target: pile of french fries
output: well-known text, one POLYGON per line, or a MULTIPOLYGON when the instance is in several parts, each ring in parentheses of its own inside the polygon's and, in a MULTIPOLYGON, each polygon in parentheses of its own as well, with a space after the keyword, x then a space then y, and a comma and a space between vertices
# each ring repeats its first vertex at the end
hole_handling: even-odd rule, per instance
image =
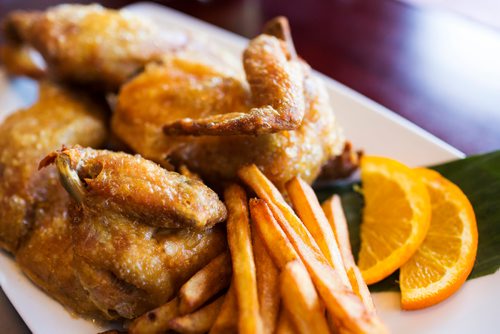
POLYGON ((229 185, 224 192, 225 202, 228 210, 227 231, 229 250, 219 255, 184 284, 176 297, 164 305, 134 320, 128 327, 129 333, 163 333, 169 331, 184 333, 330 333, 387 333, 387 329, 378 318, 369 291, 353 258, 346 221, 339 198, 334 196, 321 205, 311 187, 299 178, 294 178, 285 186, 292 208, 280 192, 255 165, 243 167, 239 172, 239 177, 258 197, 248 200, 246 191, 242 186, 235 184, 229 185))

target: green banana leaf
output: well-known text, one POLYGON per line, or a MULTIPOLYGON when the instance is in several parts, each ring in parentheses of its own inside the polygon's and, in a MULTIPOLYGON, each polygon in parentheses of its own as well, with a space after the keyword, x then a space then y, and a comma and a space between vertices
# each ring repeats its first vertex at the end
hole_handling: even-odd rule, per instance
MULTIPOLYGON (((439 172, 445 177, 459 186, 469 199, 475 211, 479 235, 478 250, 475 265, 468 279, 479 277, 495 273, 500 266, 500 150, 491 153, 474 156, 430 167, 439 172)), ((353 252, 356 257, 359 251, 360 241, 359 233, 363 206, 363 196, 358 190, 361 182, 355 181, 320 186, 315 189, 321 202, 333 194, 339 194, 348 222, 353 252)), ((379 283, 370 286, 370 291, 399 291, 398 281, 399 273, 395 273, 379 283)))

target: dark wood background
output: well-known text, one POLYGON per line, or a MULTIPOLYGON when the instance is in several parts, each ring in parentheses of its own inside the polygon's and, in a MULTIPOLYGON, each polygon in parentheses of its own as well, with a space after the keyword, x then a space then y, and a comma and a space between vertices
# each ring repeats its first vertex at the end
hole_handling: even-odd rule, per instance
MULTIPOLYGON (((173 0, 159 2, 247 37, 256 36, 265 21, 277 15, 284 15, 289 18, 295 43, 299 52, 313 67, 378 102, 413 122, 466 153, 473 154, 500 149, 500 31, 494 29, 460 16, 438 10, 416 8, 394 0, 272 0, 268 1, 236 0, 215 0, 209 1, 173 0)), ((0 333, 28 332, 0 291, 0 333)), ((46 0, 0 0, 0 18, 15 9, 42 9, 48 6, 70 1, 46 0)), ((100 2, 106 6, 117 8, 133 2, 125 0, 106 0, 100 2)), ((97 1, 78 1, 88 3, 97 1)))

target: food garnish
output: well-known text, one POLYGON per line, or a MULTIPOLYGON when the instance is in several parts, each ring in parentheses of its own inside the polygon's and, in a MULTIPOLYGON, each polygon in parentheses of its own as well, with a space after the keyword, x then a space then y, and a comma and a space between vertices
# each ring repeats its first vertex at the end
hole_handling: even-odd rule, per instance
POLYGON ((478 241, 478 235, 475 215, 471 204, 460 188, 434 171, 422 168, 415 171, 421 177, 427 188, 430 195, 432 210, 430 226, 425 239, 416 252, 400 269, 401 304, 403 309, 417 309, 427 307, 440 302, 450 296, 460 288, 472 270, 476 257, 478 241))
POLYGON ((431 209, 429 196, 424 184, 412 169, 398 162, 388 158, 365 156, 361 162, 361 175, 365 205, 363 213, 363 222, 361 226, 361 247, 358 260, 358 265, 367 284, 375 283, 385 278, 394 272, 412 256, 423 241, 429 227, 431 209))

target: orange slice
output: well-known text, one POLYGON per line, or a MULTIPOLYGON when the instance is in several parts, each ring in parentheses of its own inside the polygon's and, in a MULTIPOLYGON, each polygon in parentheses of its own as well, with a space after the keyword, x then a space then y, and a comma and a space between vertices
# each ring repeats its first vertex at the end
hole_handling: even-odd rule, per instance
POLYGON ((361 174, 365 205, 363 212, 363 220, 361 226, 361 244, 358 265, 367 284, 375 283, 387 277, 412 257, 424 239, 430 224, 430 199, 425 185, 414 170, 394 160, 380 157, 366 156, 361 160, 361 174))
POLYGON ((459 188, 436 172, 428 169, 418 169, 417 172, 422 178, 427 187, 431 199, 432 217, 428 233, 424 241, 413 257, 400 268, 400 284, 402 296, 402 309, 418 309, 436 304, 448 297, 460 288, 472 270, 477 252, 478 235, 476 221, 472 206, 467 198, 459 188))

